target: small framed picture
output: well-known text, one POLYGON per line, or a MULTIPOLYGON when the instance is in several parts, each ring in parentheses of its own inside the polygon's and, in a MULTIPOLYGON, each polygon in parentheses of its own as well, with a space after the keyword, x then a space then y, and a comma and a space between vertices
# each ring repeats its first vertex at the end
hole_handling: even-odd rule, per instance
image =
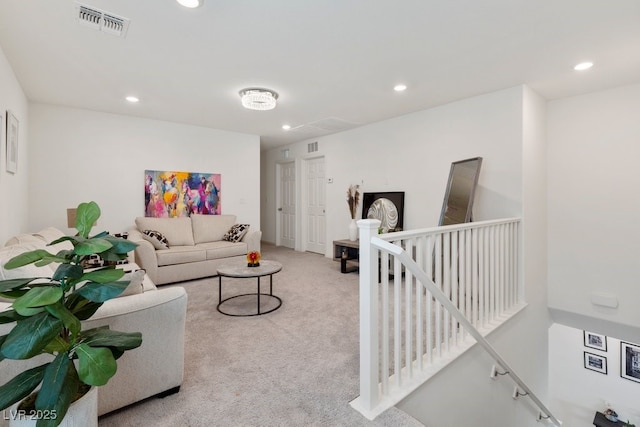
POLYGON ((584 331, 584 346, 587 347, 607 352, 607 337, 603 335, 591 332, 584 331))
POLYGON ((607 358, 603 356, 587 352, 584 352, 584 366, 585 368, 607 375, 607 358))
POLYGON ((6 171, 12 173, 17 173, 18 151, 18 121, 14 114, 10 111, 7 111, 6 148, 6 171))
POLYGON ((621 354, 620 373, 621 377, 636 382, 640 382, 640 346, 635 344, 625 342, 621 342, 620 356, 621 354))

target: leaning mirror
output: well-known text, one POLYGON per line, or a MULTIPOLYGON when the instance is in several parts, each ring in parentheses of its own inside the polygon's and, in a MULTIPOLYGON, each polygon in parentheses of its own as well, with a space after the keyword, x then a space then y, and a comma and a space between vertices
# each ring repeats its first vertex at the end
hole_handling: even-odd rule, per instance
POLYGON ((482 156, 468 159, 452 162, 439 222, 439 226, 454 224, 466 223, 472 221, 472 211, 473 203, 482 161, 482 156))

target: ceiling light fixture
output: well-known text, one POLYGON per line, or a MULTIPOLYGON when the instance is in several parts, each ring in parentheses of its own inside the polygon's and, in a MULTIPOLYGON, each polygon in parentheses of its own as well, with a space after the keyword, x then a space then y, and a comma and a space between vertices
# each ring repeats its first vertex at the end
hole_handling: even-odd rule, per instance
POLYGON ((587 69, 591 68, 594 64, 591 62, 583 62, 574 66, 574 70, 579 71, 587 70, 587 69))
POLYGON ((178 3, 183 6, 189 8, 196 8, 202 5, 203 1, 204 0, 177 0, 178 3))
POLYGON ((134 96, 128 96, 125 98, 128 102, 132 103, 136 103, 139 102, 139 98, 134 96))
POLYGON ((283 124, 285 125, 282 125, 282 129, 286 131, 291 129, 291 126, 287 124, 283 124))
POLYGON ((406 90, 407 88, 407 86, 403 84, 399 84, 395 86, 394 85, 394 90, 398 92, 401 92, 406 90))
POLYGON ((250 109, 263 111, 275 108, 278 97, 277 93, 271 90, 262 88, 248 88, 240 91, 239 94, 242 100, 242 104, 245 108, 250 109))

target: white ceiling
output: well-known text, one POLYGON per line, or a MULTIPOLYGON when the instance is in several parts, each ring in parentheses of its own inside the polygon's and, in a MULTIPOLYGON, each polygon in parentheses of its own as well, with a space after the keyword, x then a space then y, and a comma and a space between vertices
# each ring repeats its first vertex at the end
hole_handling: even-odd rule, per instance
POLYGON ((640 82, 640 0, 208 0, 198 9, 185 9, 172 0, 85 0, 83 4, 131 19, 125 39, 90 29, 75 21, 75 0, 2 0, 0 11, 0 44, 30 101, 137 116, 260 135, 263 149, 331 133, 333 129, 361 125, 525 83, 549 100, 632 83, 640 82), (262 112, 243 109, 237 91, 254 86, 271 88, 281 95, 275 110, 262 112), (587 59, 596 63, 590 71, 575 72, 572 66, 587 59), (142 101, 134 106, 123 99, 127 95, 136 94, 142 101), (394 84, 402 82, 409 88, 401 94, 393 91, 394 84), (280 128, 285 122, 300 129, 286 132, 280 128))

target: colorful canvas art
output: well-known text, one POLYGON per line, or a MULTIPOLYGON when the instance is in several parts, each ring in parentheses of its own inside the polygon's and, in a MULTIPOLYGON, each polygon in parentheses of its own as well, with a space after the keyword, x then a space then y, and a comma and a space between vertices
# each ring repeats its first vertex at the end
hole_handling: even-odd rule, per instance
POLYGON ((188 217, 192 214, 221 215, 221 205, 220 201, 221 191, 221 174, 187 172, 165 171, 157 171, 145 170, 145 217, 188 217))

